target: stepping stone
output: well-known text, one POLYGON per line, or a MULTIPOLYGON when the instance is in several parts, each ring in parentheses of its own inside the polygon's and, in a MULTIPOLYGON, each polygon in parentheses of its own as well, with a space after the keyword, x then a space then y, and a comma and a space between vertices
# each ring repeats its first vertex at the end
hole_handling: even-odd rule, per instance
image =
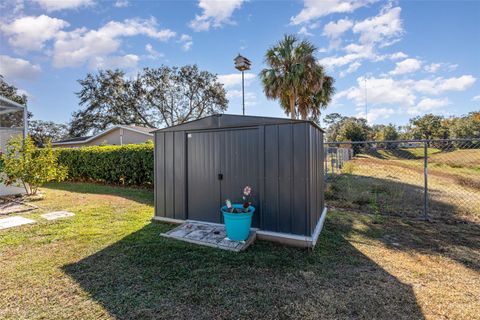
POLYGON ((6 215, 14 213, 24 212, 33 210, 37 209, 37 207, 32 205, 15 202, 3 202, 5 203, 0 203, 0 215, 6 215))
POLYGON ((22 217, 18 216, 11 216, 13 217, 4 218, 0 219, 0 229, 5 229, 27 224, 35 223, 36 221, 22 217))
POLYGON ((66 211, 55 211, 57 212, 52 212, 44 214, 41 215, 41 217, 46 219, 49 220, 54 220, 62 218, 70 217, 75 215, 74 213, 66 211))

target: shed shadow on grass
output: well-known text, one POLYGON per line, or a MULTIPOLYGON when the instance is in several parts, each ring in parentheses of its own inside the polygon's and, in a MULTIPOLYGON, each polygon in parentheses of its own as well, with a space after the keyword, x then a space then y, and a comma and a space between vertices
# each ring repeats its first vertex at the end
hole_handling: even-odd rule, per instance
POLYGON ((245 252, 235 253, 197 246, 175 240, 162 238, 159 234, 169 227, 164 224, 150 224, 110 246, 73 264, 65 265, 62 270, 72 278, 95 300, 105 307, 112 316, 121 319, 149 319, 153 318, 178 319, 249 319, 262 318, 266 319, 347 318, 424 319, 411 286, 401 282, 350 244, 344 237, 350 227, 327 223, 314 252, 279 246, 263 242, 257 242, 245 252))

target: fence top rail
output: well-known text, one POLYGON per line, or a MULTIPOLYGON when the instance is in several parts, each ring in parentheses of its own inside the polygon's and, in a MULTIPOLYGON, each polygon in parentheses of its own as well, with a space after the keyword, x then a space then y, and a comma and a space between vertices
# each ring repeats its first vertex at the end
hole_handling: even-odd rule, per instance
POLYGON ((372 140, 364 141, 344 141, 328 142, 324 142, 324 144, 363 144, 370 143, 368 144, 379 143, 420 143, 443 142, 467 142, 476 141, 480 142, 480 137, 471 137, 473 138, 451 139, 436 139, 428 140, 424 139, 420 140, 392 140, 376 141, 372 140))

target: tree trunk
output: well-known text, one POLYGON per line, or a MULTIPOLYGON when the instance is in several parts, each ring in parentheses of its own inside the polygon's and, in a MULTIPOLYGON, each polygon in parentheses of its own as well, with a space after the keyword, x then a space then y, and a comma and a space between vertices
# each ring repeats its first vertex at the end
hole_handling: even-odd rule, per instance
POLYGON ((291 119, 296 119, 295 110, 295 96, 292 94, 290 97, 290 107, 291 119))

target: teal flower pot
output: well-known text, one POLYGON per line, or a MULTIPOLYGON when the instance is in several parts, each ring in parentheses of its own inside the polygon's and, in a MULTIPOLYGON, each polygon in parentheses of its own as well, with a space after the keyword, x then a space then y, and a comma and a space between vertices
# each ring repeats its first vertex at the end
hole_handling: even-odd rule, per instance
MULTIPOLYGON (((226 206, 222 206, 221 210, 223 214, 227 237, 231 240, 239 241, 243 241, 247 240, 249 235, 252 219, 253 214, 255 210, 254 206, 249 206, 247 213, 229 213, 226 206)), ((243 204, 233 204, 232 206, 235 208, 243 209, 243 204)))

